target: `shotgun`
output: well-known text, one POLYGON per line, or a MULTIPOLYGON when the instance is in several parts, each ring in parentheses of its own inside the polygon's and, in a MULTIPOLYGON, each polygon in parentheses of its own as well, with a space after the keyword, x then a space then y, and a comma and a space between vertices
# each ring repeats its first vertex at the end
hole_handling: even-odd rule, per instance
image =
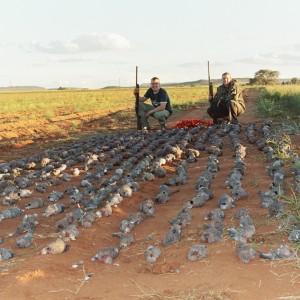
POLYGON ((209 89, 210 103, 213 99, 213 87, 212 83, 210 79, 210 69, 209 60, 208 62, 208 77, 209 89))
MULTIPOLYGON (((138 114, 139 108, 139 93, 137 93, 136 95, 135 93, 136 100, 135 105, 135 109, 137 121, 137 129, 140 130, 142 129, 142 125, 138 114)), ((136 66, 136 88, 140 89, 139 88, 138 79, 138 66, 136 66)))

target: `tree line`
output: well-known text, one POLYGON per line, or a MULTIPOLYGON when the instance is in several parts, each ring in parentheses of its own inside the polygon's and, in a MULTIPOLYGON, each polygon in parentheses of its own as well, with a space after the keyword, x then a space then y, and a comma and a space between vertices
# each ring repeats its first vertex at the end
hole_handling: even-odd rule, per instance
MULTIPOLYGON (((249 83, 251 85, 271 85, 278 84, 279 82, 279 71, 275 71, 266 69, 261 69, 254 74, 254 78, 250 78, 249 83)), ((300 84, 300 79, 295 77, 294 77, 289 81, 282 82, 282 84, 300 84)))

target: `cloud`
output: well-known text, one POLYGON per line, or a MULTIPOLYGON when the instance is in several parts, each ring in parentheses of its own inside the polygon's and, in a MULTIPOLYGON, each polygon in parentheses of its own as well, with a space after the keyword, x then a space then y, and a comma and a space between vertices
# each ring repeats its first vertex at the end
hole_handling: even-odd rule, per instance
POLYGON ((66 63, 81 62, 88 62, 95 61, 98 59, 87 56, 66 56, 68 57, 62 56, 64 57, 58 56, 50 56, 46 58, 48 62, 66 63))
POLYGON ((250 64, 254 64, 259 65, 263 64, 268 65, 300 65, 300 57, 299 55, 291 54, 283 53, 285 54, 266 53, 264 54, 256 54, 250 57, 238 59, 237 58, 236 62, 250 64))
POLYGON ((28 52, 55 53, 59 54, 70 53, 95 52, 99 51, 114 50, 126 50, 131 48, 130 42, 125 38, 119 34, 106 32, 101 34, 97 33, 91 33, 80 36, 72 40, 68 41, 52 41, 47 44, 44 44, 37 41, 32 41, 25 45, 21 45, 21 49, 22 49, 28 52))
POLYGON ((292 44, 292 49, 298 52, 300 52, 300 44, 294 44, 293 46, 292 44))
MULTIPOLYGON (((183 63, 176 65, 179 67, 192 69, 190 68, 203 68, 203 67, 207 68, 207 61, 205 62, 191 62, 183 63)), ((214 62, 210 62, 210 66, 221 66, 228 65, 228 63, 214 62)))

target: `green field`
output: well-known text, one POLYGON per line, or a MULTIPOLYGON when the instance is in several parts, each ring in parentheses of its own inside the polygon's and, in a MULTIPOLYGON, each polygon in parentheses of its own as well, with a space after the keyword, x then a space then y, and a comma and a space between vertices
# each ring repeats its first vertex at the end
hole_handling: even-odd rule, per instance
MULTIPOLYGON (((29 117, 52 117, 57 115, 78 112, 90 111, 96 109, 118 109, 133 108, 135 100, 132 88, 118 88, 116 89, 82 90, 43 91, 21 92, 4 92, 0 93, 0 102, 1 110, 0 114, 12 114, 30 112, 29 117)), ((179 107, 193 105, 198 102, 203 102, 207 101, 208 88, 204 86, 198 87, 167 87, 166 90, 168 91, 172 104, 175 109, 179 107)), ((140 93, 142 96, 145 92, 146 88, 141 88, 140 93)))
POLYGON ((259 89, 259 96, 258 111, 262 117, 277 117, 285 119, 289 118, 294 119, 299 119, 300 113, 300 85, 278 85, 276 86, 267 86, 259 89))

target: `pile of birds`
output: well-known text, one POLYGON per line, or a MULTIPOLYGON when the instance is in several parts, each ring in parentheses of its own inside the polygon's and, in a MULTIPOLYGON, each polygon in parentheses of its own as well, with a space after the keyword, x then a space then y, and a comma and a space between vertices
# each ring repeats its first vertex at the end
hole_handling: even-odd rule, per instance
MULTIPOLYGON (((193 217, 192 209, 204 206, 206 202, 214 198, 210 185, 220 170, 218 158, 223 154, 223 137, 228 136, 234 152, 234 167, 225 181, 230 193, 222 195, 217 201, 217 207, 209 212, 204 219, 210 222, 204 225, 204 229, 199 238, 202 243, 218 243, 222 238, 224 226, 225 211, 235 207, 236 201, 248 198, 247 192, 242 186, 242 180, 244 175, 246 150, 239 137, 241 127, 232 123, 207 127, 179 128, 149 132, 145 131, 122 133, 111 135, 102 135, 34 155, 26 159, 21 159, 0 164, 0 194, 2 205, 9 207, 0 211, 0 222, 7 219, 24 217, 16 230, 5 237, 0 237, 0 244, 5 242, 6 238, 15 238, 15 248, 28 248, 34 243, 35 231, 41 220, 55 215, 62 216, 54 225, 57 236, 52 242, 41 249, 39 254, 56 254, 68 251, 71 247, 70 243, 80 236, 80 227, 89 228, 100 218, 112 216, 115 207, 141 189, 140 183, 166 177, 167 171, 164 166, 169 163, 176 165, 174 177, 168 179, 160 187, 155 199, 147 198, 141 203, 137 211, 133 212, 120 222, 119 227, 112 235, 120 240, 117 246, 102 247, 90 260, 111 264, 121 251, 134 243, 133 230, 146 219, 155 217, 156 205, 163 205, 171 200, 176 187, 187 184, 189 179, 188 170, 199 158, 205 150, 209 155, 206 170, 199 175, 195 184, 195 196, 186 202, 174 218, 170 220, 170 227, 162 243, 166 247, 181 241, 183 228, 189 225, 193 217), (24 214, 25 210, 29 212, 38 211, 38 213, 24 214), (61 189, 62 184, 67 187, 61 189)), ((249 124, 246 128, 246 139, 252 144, 256 143, 258 148, 266 154, 267 161, 273 164, 266 170, 273 180, 267 192, 259 191, 263 207, 268 208, 271 216, 278 216, 284 212, 284 206, 279 198, 283 195, 285 174, 279 159, 274 160, 275 151, 266 142, 270 137, 274 138, 270 122, 264 122, 261 131, 263 138, 258 140, 254 124, 249 124)), ((228 233, 237 242, 236 253, 243 263, 247 263, 258 254, 248 243, 255 232, 255 226, 247 209, 241 208, 234 214, 239 221, 239 229, 229 228, 228 233)), ((195 261, 205 258, 208 252, 207 245, 195 244, 188 250, 187 260, 195 261)), ((260 253, 260 257, 273 259, 294 257, 287 252, 294 252, 287 246, 281 245, 278 249, 266 254, 260 253)), ((149 263, 155 263, 162 253, 158 245, 150 245, 145 251, 145 260, 149 263)), ((299 160, 295 157, 294 176, 297 190, 300 184, 299 160)), ((0 248, 0 260, 13 258, 14 254, 11 249, 0 248)), ((289 241, 299 241, 300 230, 295 228, 289 241)))

